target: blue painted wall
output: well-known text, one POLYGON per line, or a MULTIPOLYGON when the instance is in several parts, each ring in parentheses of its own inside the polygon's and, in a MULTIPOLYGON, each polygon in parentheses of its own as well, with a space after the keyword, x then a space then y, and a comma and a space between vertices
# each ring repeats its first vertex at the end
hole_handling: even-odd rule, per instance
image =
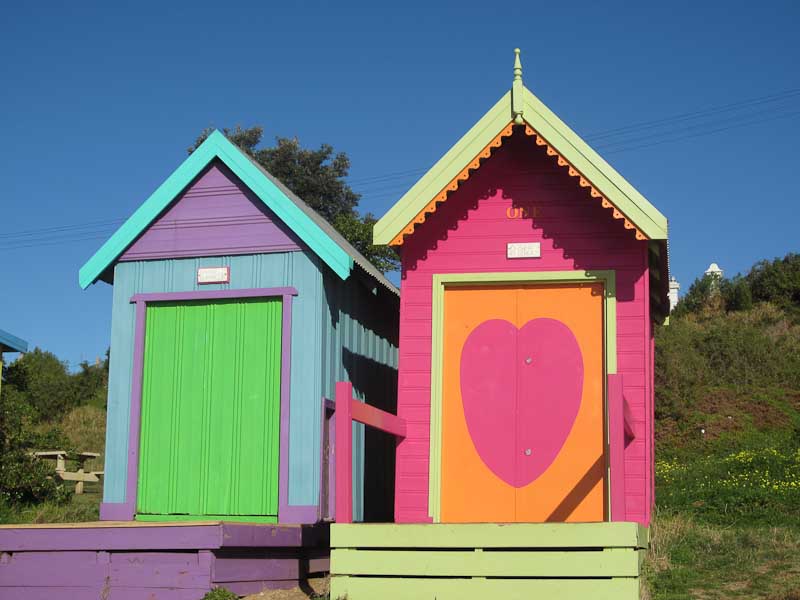
POLYGON ((128 262, 115 265, 112 317, 104 495, 104 502, 123 502, 125 498, 128 434, 133 357, 134 307, 128 300, 137 293, 294 286, 300 293, 293 299, 291 396, 290 411, 290 503, 301 505, 317 504, 319 489, 319 441, 320 401, 322 394, 321 377, 309 375, 322 372, 320 345, 321 341, 320 306, 322 295, 322 277, 317 258, 304 252, 280 253, 225 257, 128 262), (231 283, 224 285, 196 285, 197 268, 205 266, 231 266, 231 283))
MULTIPOLYGON (((354 395, 367 403, 396 414, 398 338, 399 334, 399 297, 363 273, 356 265, 351 275, 345 282, 326 269, 324 273, 324 300, 322 308, 322 359, 324 372, 322 378, 323 394, 333 399, 336 381, 349 381, 353 383, 354 395)), ((391 521, 393 517, 394 440, 382 432, 366 431, 363 425, 355 424, 353 428, 353 520, 391 521), (365 473, 370 489, 365 489, 365 473)))
MULTIPOLYGON (((114 280, 107 427, 104 502, 124 502, 127 471, 127 453, 133 357, 134 307, 129 298, 138 293, 293 286, 299 291, 292 304, 292 353, 290 406, 289 505, 316 505, 319 499, 321 398, 333 398, 335 381, 352 380, 357 395, 372 404, 392 410, 396 399, 397 338, 399 311, 399 298, 356 269, 347 281, 342 281, 307 250, 268 254, 123 262, 115 265, 114 280), (196 279, 197 268, 228 265, 231 270, 231 284, 197 286, 196 279)), ((365 457, 365 441, 370 448, 370 440, 360 425, 354 428, 354 517, 364 518, 364 466, 378 474, 393 468, 365 457)))

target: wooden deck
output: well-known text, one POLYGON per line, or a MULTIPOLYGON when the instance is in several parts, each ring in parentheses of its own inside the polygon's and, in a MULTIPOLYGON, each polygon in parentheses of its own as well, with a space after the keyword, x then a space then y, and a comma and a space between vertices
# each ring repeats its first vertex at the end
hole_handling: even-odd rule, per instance
POLYGON ((0 526, 0 598, 48 599, 62 596, 80 600, 147 598, 151 600, 198 600, 214 586, 223 586, 239 594, 255 593, 264 589, 295 587, 309 575, 326 573, 328 569, 328 528, 324 525, 268 525, 217 521, 156 523, 103 521, 90 523, 0 526))
POLYGON ((637 523, 615 523, 503 524, 337 524, 331 528, 331 599, 364 600, 379 598, 386 600, 413 598, 417 600, 465 600, 495 598, 506 600, 537 598, 612 600, 633 600, 639 597, 640 560, 648 542, 648 531, 637 523))

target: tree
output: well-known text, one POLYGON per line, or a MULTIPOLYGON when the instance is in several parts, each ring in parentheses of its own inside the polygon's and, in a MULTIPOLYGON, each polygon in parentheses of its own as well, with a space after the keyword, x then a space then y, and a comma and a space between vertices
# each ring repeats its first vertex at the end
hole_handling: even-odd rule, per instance
MULTIPOLYGON (((0 509, 5 504, 24 504, 40 502, 48 500, 63 501, 71 496, 63 483, 52 476, 52 467, 32 455, 32 451, 66 447, 64 438, 58 429, 43 430, 35 425, 39 417, 38 412, 31 407, 25 394, 7 382, 0 391, 0 509)), ((4 372, 9 372, 12 363, 4 372)))
POLYGON ((736 275, 733 279, 724 279, 721 283, 721 291, 726 311, 742 311, 751 309, 753 306, 753 300, 750 286, 746 278, 740 275, 736 275))
POLYGON ((763 260, 755 264, 746 277, 752 292, 752 296, 755 301, 765 301, 770 302, 786 310, 798 311, 800 307, 800 253, 790 253, 782 258, 777 258, 772 261, 763 260))
POLYGON ((76 399, 79 404, 88 404, 100 408, 105 408, 107 400, 107 391, 109 368, 109 351, 107 350, 105 360, 98 360, 92 364, 85 360, 79 364, 80 370, 71 376, 75 389, 76 399))
MULTIPOLYGON (((274 147, 260 147, 264 128, 257 126, 245 129, 237 125, 234 129, 222 129, 226 137, 251 157, 330 223, 358 250, 383 273, 400 267, 397 255, 389 246, 376 246, 372 244, 372 230, 376 219, 372 214, 360 215, 356 210, 361 196, 353 191, 345 179, 349 173, 350 161, 344 152, 335 153, 332 146, 323 143, 317 150, 304 149, 297 138, 276 137, 274 147)), ((188 150, 190 154, 209 136, 213 129, 205 129, 188 150)))
POLYGON ((680 317, 690 314, 697 314, 709 310, 713 303, 713 298, 715 295, 715 289, 720 283, 713 275, 705 275, 693 282, 687 292, 674 309, 672 314, 676 317, 680 317))
POLYGON ((60 419, 70 409, 78 404, 77 390, 68 371, 67 364, 59 360, 53 353, 36 348, 25 354, 5 368, 5 382, 23 395, 40 420, 50 421, 60 419))

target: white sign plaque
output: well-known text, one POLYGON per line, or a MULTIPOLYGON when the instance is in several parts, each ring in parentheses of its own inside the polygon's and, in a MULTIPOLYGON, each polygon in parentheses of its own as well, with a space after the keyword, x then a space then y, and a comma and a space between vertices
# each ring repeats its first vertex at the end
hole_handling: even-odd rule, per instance
POLYGON ((204 268, 199 268, 197 272, 197 284, 211 284, 230 283, 230 267, 206 267, 204 268))
POLYGON ((526 258, 539 258, 541 255, 540 242, 533 242, 529 243, 507 243, 507 259, 526 258))

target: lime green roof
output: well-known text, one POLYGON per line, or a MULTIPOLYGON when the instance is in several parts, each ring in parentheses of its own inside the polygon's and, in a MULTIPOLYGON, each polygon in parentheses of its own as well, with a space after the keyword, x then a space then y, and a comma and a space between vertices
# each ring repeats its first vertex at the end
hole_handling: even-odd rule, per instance
POLYGON ((565 159, 570 163, 647 237, 654 240, 666 240, 668 236, 667 219, 641 194, 539 99, 523 85, 521 67, 517 51, 512 88, 376 223, 374 230, 374 244, 389 244, 500 132, 512 122, 519 125, 527 124, 541 136, 565 159))
POLYGON ((96 281, 116 260, 125 250, 193 180, 213 159, 219 159, 314 252, 342 279, 346 279, 352 270, 355 251, 316 214, 252 160, 218 131, 214 131, 155 191, 89 260, 79 271, 79 283, 84 289, 96 281))

